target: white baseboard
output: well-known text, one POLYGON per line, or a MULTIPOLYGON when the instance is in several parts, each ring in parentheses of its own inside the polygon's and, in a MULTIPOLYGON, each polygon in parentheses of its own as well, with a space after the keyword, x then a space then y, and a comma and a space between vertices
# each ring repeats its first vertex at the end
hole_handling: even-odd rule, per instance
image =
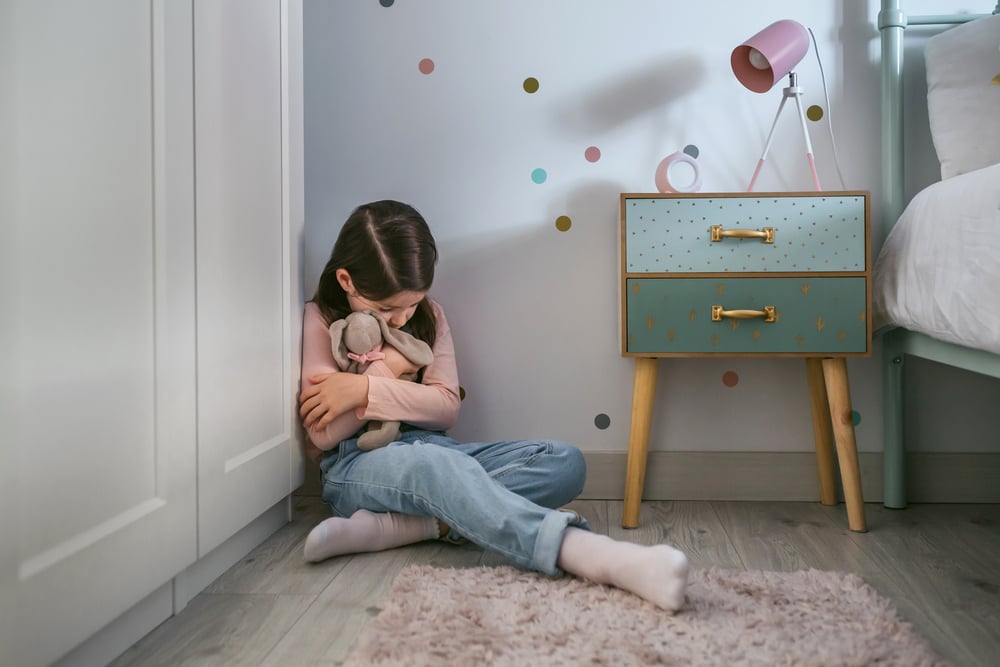
MULTIPOLYGON (((811 452, 657 452, 649 452, 643 498, 651 500, 819 501, 819 485, 815 455, 811 452)), ((936 502, 1000 503, 1000 453, 909 453, 907 460, 907 494, 910 502, 936 502)), ((584 452, 588 467, 588 477, 581 499, 623 499, 627 453, 616 452, 584 452)), ((866 502, 882 502, 882 453, 859 452, 863 496, 866 502)))
MULTIPOLYGON (((819 501, 819 486, 815 454, 810 452, 651 452, 648 456, 644 500, 819 501)), ((910 502, 939 503, 963 502, 972 503, 1000 503, 1000 453, 909 453, 907 457, 907 494, 910 502)), ((623 500, 627 453, 623 451, 584 451, 588 469, 587 482, 580 498, 623 500)), ((863 496, 866 502, 882 502, 882 454, 878 452, 859 452, 863 496)), ((308 461, 304 484, 295 493, 302 496, 321 495, 322 489, 316 464, 308 461)))
POLYGON ((163 585, 61 659, 53 667, 104 667, 136 642, 170 617, 173 612, 172 592, 173 586, 172 581, 163 585))
POLYGON ((278 502, 222 544, 131 608, 57 662, 57 667, 104 667, 162 623, 184 608, 190 600, 257 546, 289 521, 291 497, 278 502))
POLYGON ((180 612, 192 599, 226 571, 290 520, 290 497, 286 497, 271 507, 242 529, 182 572, 174 580, 174 614, 180 612))

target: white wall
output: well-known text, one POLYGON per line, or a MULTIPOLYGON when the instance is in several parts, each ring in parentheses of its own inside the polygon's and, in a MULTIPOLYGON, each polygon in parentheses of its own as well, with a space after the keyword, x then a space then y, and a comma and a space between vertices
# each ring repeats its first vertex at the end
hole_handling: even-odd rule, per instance
MULTIPOLYGON (((414 204, 430 222, 443 255, 432 295, 444 304, 455 334, 465 400, 457 437, 472 439, 542 436, 571 440, 586 450, 627 449, 633 363, 618 354, 618 193, 656 191, 653 176, 662 157, 696 146, 704 191, 745 191, 781 97, 780 85, 765 95, 748 92, 733 78, 728 59, 733 47, 774 20, 792 17, 814 30, 831 102, 827 104, 814 51, 797 67, 806 105, 823 107, 824 119, 808 123, 823 188, 871 189, 875 248, 881 243, 877 1, 806 3, 784 0, 761 3, 565 0, 509 0, 491 3, 453 0, 305 1, 306 225, 305 286, 311 293, 343 220, 358 203, 390 197, 414 204), (839 180, 827 124, 831 113, 845 184, 839 180), (569 231, 555 228, 559 215, 571 218, 569 231), (591 145, 602 152, 596 163, 584 157, 591 145), (530 95, 522 85, 531 76, 540 86, 530 95), (599 414, 611 419, 606 429, 594 425, 599 414), (531 177, 542 168, 548 177, 539 185, 531 177), (433 60, 433 72, 421 72, 423 59, 433 60)), ((652 450, 808 451, 813 447, 803 361, 799 360, 664 360, 651 439, 652 450), (740 380, 731 388, 721 381, 728 370, 740 380)), ((989 449, 1000 415, 972 413, 972 406, 1000 402, 1000 383, 928 364, 916 367, 920 403, 931 402, 936 413, 967 410, 961 435, 923 419, 914 449, 950 451, 989 449)), ((811 190, 802 136, 792 107, 779 119, 779 133, 755 190, 811 190)), ((881 375, 877 356, 848 360, 860 450, 881 450, 881 375)), ((907 183, 911 193, 934 177, 936 160, 926 149, 907 183)), ((922 0, 911 5, 927 14, 971 9, 959 4, 942 9, 922 0)))

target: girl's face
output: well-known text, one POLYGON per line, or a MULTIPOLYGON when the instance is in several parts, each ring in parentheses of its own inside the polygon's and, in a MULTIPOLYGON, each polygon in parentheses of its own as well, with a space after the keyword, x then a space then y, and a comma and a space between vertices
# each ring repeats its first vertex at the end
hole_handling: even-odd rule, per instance
POLYGON ((377 313, 393 328, 399 329, 408 322, 415 312, 418 305, 426 296, 426 292, 403 291, 385 299, 377 301, 372 301, 361 296, 355 288, 348 272, 344 269, 338 269, 336 273, 338 279, 347 296, 348 303, 352 311, 373 311, 377 313))

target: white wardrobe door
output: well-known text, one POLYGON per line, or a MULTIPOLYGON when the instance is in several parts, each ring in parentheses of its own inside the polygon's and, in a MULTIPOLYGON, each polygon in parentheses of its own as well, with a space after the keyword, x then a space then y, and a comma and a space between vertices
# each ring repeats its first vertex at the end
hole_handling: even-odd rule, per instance
POLYGON ((12 341, 4 350, 15 389, 12 428, 2 434, 13 441, 17 506, 0 508, 6 519, 16 516, 14 531, 2 537, 16 541, 16 625, 2 657, 19 666, 50 663, 172 577, 196 558, 195 453, 194 241, 191 8, 182 3, 91 0, 87 2, 16 0, 12 12, 15 61, 13 96, 15 122, 12 308, 2 315, 12 341))
POLYGON ((282 5, 276 0, 215 0, 195 2, 196 175, 199 494, 199 552, 202 556, 290 492, 291 445, 295 444, 289 406, 294 400, 289 387, 289 350, 298 343, 289 339, 289 253, 282 195, 282 5))

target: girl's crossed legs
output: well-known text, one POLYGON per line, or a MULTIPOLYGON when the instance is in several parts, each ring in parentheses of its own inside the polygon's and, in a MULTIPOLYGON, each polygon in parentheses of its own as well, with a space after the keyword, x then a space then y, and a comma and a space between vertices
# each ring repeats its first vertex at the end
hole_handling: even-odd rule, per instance
MULTIPOLYGON (((338 450, 320 463, 324 476, 324 499, 339 517, 353 517, 360 510, 376 513, 396 513, 417 517, 411 522, 409 516, 395 517, 395 528, 403 528, 407 537, 418 535, 426 539, 437 536, 437 521, 429 522, 431 516, 451 528, 445 537, 453 542, 465 538, 502 554, 523 568, 539 569, 533 562, 535 547, 548 550, 549 572, 555 574, 554 561, 563 529, 571 521, 587 526, 575 513, 551 511, 575 499, 582 490, 586 472, 582 453, 570 444, 548 441, 509 441, 493 443, 461 443, 441 433, 415 430, 402 433, 399 441, 369 452, 361 452, 353 439, 341 443, 338 450), (553 525, 540 533, 539 528, 546 521, 553 525)), ((374 516, 361 513, 365 524, 374 516)))
MULTIPOLYGON (((556 576, 563 569, 583 577, 629 590, 667 609, 676 609, 683 603, 688 563, 682 553, 666 545, 645 547, 590 533, 585 520, 576 513, 554 509, 573 500, 582 490, 586 469, 580 450, 566 443, 518 441, 462 444, 440 433, 423 431, 404 432, 400 441, 370 452, 360 452, 353 440, 340 443, 340 450, 323 460, 324 498, 341 518, 326 520, 378 528, 372 534, 395 534, 395 543, 386 543, 384 548, 436 537, 439 519, 450 528, 448 539, 464 538, 499 553, 518 566, 556 576)), ((314 560, 349 551, 332 549, 330 554, 314 549, 311 559, 307 539, 307 558, 314 560)), ((324 533, 341 538, 334 529, 324 533)))

